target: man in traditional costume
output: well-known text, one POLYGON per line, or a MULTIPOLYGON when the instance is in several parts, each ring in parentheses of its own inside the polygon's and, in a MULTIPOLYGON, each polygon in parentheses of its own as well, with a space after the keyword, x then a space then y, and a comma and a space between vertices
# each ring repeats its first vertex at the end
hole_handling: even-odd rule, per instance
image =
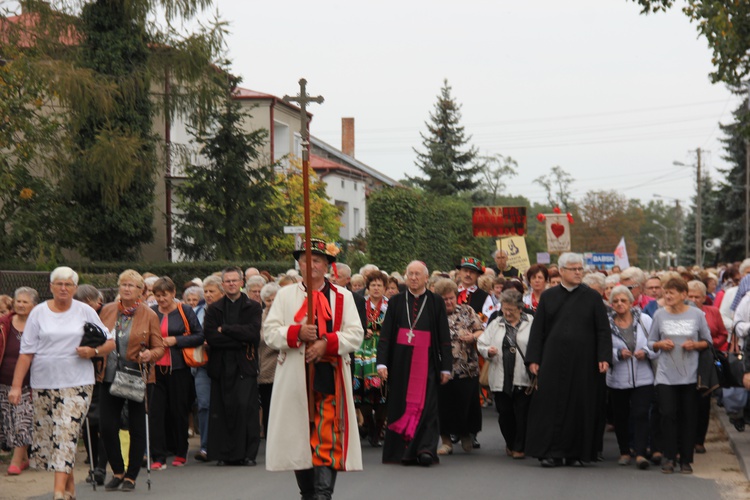
POLYGON ((377 356, 378 373, 388 384, 388 423, 383 450, 383 463, 419 464, 427 467, 438 460, 437 449, 440 432, 438 420, 438 383, 444 384, 448 382, 452 367, 452 356, 450 335, 445 304, 441 297, 426 289, 429 273, 425 264, 414 260, 407 268, 407 290, 391 298, 382 327, 377 356))
MULTIPOLYGON (((322 240, 311 239, 312 262, 310 282, 285 287, 278 291, 264 324, 264 338, 269 347, 280 351, 275 376, 266 446, 266 468, 270 471, 293 470, 303 499, 328 499, 332 497, 337 471, 362 470, 361 450, 353 399, 350 354, 359 348, 364 336, 362 325, 351 292, 329 282, 324 276, 329 264, 335 262, 335 256, 322 240), (313 290, 313 324, 307 324, 307 286, 313 290)), ((302 276, 307 275, 303 249, 293 252, 299 263, 302 276)))
POLYGON ((474 257, 463 257, 457 266, 459 277, 457 300, 457 305, 468 304, 479 315, 482 322, 486 325, 487 320, 492 314, 496 308, 491 296, 485 291, 478 287, 478 279, 483 274, 485 269, 482 261, 474 257))
POLYGON ((206 313, 204 321, 204 333, 206 341, 211 348, 207 370, 212 382, 209 415, 209 436, 208 459, 217 461, 217 465, 255 465, 260 442, 259 397, 257 378, 259 369, 257 356, 260 333, 262 310, 259 303, 250 299, 241 291, 243 272, 238 268, 227 268, 222 273, 222 283, 225 294, 223 298, 211 304, 206 313))
POLYGON ((538 389, 532 398, 528 416, 526 450, 527 455, 539 458, 543 467, 555 467, 563 464, 578 465, 595 460, 597 455, 597 434, 599 411, 602 404, 601 379, 609 368, 612 354, 611 332, 606 310, 600 294, 582 283, 583 271, 583 260, 580 254, 564 253, 558 258, 562 283, 543 292, 532 324, 526 357, 530 372, 538 377, 538 389))

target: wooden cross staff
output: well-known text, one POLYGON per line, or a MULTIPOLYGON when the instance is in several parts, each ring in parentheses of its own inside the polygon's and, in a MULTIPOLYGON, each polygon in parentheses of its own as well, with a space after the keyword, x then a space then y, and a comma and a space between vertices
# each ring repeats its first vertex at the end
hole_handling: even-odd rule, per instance
POLYGON ((304 217, 305 239, 305 259, 306 267, 304 279, 307 286, 307 320, 308 324, 313 324, 314 320, 313 315, 313 305, 312 290, 309 285, 312 281, 311 276, 311 224, 309 192, 309 133, 308 118, 306 108, 308 103, 312 102, 320 104, 324 102, 324 98, 320 96, 313 97, 307 94, 306 87, 307 81, 303 78, 299 80, 300 90, 299 94, 295 97, 291 97, 287 95, 283 96, 283 101, 289 104, 293 103, 297 103, 300 108, 301 127, 300 132, 302 140, 302 162, 304 217))

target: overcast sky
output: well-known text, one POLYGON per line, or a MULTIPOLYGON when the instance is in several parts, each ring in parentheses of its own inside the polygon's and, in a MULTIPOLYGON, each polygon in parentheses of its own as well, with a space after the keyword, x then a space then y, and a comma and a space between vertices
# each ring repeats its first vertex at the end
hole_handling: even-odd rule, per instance
POLYGON ((229 53, 245 87, 276 95, 297 94, 299 77, 307 78, 309 93, 325 96, 325 104, 312 106, 311 134, 339 148, 341 117, 355 117, 356 158, 394 178, 418 174, 412 147, 422 148, 420 137, 445 77, 462 106, 463 124, 482 154, 506 154, 518 161, 519 175, 509 181, 510 191, 543 202, 544 192, 531 181, 557 164, 573 175, 575 197, 593 189, 616 189, 633 198, 652 200, 655 193, 687 201, 695 189, 694 168, 673 166, 673 161, 695 164, 694 149, 704 148, 703 163, 715 179, 723 163, 718 122, 728 122, 740 99, 720 84, 710 84, 711 54, 704 39, 698 38, 695 26, 678 10, 659 15, 641 16, 639 7, 628 0, 447 1, 443 0, 319 1, 251 2, 244 0, 216 0, 221 16, 230 22, 229 53))

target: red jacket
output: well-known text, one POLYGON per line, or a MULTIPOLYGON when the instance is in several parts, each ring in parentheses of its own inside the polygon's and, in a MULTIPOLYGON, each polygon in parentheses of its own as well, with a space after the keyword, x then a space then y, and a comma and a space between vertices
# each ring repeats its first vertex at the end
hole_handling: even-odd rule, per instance
POLYGON ((718 308, 704 305, 702 309, 706 317, 706 320, 712 336, 714 348, 720 351, 726 352, 728 349, 728 341, 727 343, 728 334, 720 312, 718 308))

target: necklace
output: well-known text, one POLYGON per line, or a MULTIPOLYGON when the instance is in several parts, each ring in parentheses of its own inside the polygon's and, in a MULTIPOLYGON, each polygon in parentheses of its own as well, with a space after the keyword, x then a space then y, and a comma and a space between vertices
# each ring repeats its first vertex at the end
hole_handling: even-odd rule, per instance
POLYGON ((20 331, 14 328, 13 328, 15 335, 18 341, 20 341, 23 334, 23 332, 22 330, 20 331))
MULTIPOLYGON (((426 296, 414 321, 414 326, 412 326, 411 316, 410 311, 408 305, 408 299, 407 304, 406 311, 409 328, 409 334, 407 334, 408 340, 409 345, 414 337, 413 329, 417 324, 423 312, 425 305, 427 301, 426 296)), ((418 299, 418 297, 414 296, 415 303, 418 299)))

